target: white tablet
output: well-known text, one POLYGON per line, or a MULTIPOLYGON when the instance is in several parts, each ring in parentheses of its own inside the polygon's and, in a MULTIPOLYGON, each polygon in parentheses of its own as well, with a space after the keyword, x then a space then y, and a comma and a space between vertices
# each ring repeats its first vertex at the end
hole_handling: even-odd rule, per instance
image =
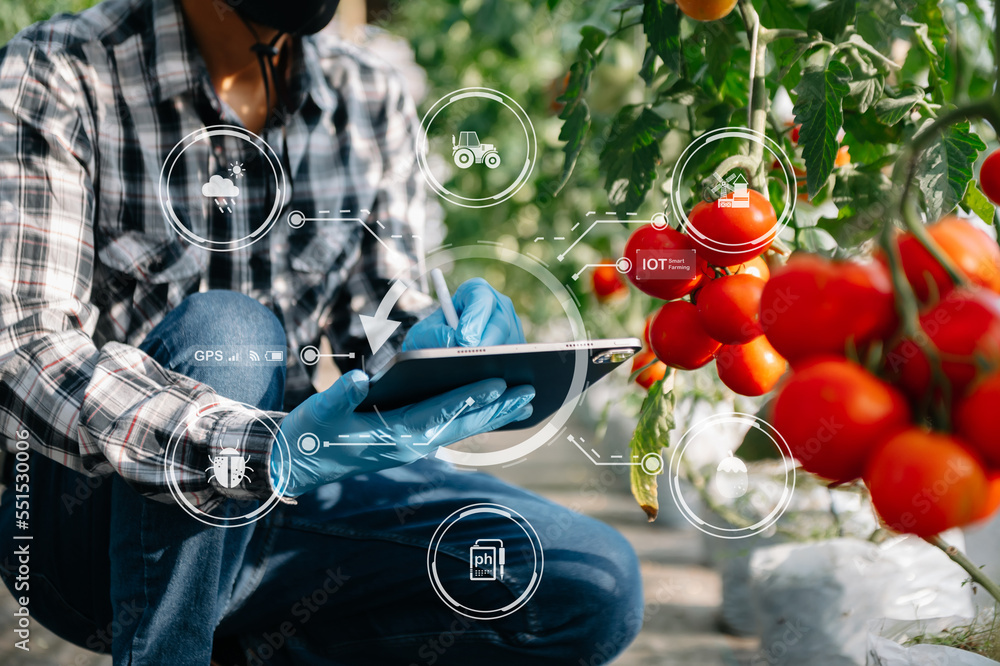
POLYGON ((509 425, 507 429, 530 428, 547 419, 568 401, 575 399, 592 384, 605 376, 642 349, 641 341, 634 338, 573 342, 506 345, 473 348, 467 347, 416 350, 398 353, 371 380, 369 394, 358 411, 388 410, 414 403, 477 381, 493 378, 503 378, 509 387, 528 384, 534 386, 533 414, 528 420, 509 425))

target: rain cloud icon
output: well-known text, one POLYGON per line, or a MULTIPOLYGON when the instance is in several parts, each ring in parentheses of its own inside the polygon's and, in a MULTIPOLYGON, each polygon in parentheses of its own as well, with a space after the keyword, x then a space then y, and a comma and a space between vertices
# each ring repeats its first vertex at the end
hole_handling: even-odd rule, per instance
POLYGON ((202 189, 203 196, 215 199, 215 202, 220 211, 232 212, 231 206, 235 204, 235 198, 239 197, 240 189, 230 179, 217 175, 212 175, 208 183, 203 184, 202 189))

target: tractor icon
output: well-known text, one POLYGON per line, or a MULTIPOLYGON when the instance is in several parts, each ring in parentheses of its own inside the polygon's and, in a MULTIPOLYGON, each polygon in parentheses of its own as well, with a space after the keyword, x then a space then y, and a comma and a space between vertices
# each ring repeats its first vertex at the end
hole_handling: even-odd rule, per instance
POLYGON ((458 168, 467 169, 474 163, 484 163, 489 169, 495 169, 500 165, 501 161, 499 153, 493 144, 481 144, 476 131, 461 131, 457 145, 453 134, 452 138, 453 146, 453 159, 458 168))

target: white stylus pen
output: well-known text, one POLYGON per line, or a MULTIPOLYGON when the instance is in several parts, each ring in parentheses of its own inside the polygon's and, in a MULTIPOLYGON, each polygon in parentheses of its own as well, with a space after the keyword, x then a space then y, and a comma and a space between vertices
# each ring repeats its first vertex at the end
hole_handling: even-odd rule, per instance
POLYGON ((453 303, 451 294, 441 270, 437 268, 431 270, 431 279, 434 285, 437 296, 447 323, 451 327, 457 331, 459 323, 459 318, 453 303))

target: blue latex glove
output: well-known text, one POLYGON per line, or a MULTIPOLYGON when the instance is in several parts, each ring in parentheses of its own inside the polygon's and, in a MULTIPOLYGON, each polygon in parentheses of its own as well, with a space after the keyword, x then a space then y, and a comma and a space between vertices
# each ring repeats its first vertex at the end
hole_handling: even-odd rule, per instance
POLYGON ((351 476, 372 472, 408 463, 425 456, 437 448, 528 418, 532 412, 533 386, 520 386, 508 389, 503 379, 484 380, 414 404, 379 414, 354 411, 368 394, 369 377, 360 370, 353 370, 343 376, 327 390, 310 397, 285 417, 279 427, 291 450, 291 472, 287 487, 281 488, 281 466, 284 457, 272 452, 270 470, 273 485, 281 495, 294 497, 325 484, 351 476), (298 448, 299 438, 306 433, 313 433, 321 444, 310 456, 298 448), (342 445, 326 446, 322 442, 338 442, 342 445))
POLYGON ((474 278, 462 284, 455 292, 452 299, 459 317, 458 330, 449 327, 440 308, 410 328, 401 348, 405 351, 419 349, 452 347, 456 346, 473 347, 507 344, 520 344, 525 342, 522 326, 510 298, 498 292, 482 278, 474 278))

